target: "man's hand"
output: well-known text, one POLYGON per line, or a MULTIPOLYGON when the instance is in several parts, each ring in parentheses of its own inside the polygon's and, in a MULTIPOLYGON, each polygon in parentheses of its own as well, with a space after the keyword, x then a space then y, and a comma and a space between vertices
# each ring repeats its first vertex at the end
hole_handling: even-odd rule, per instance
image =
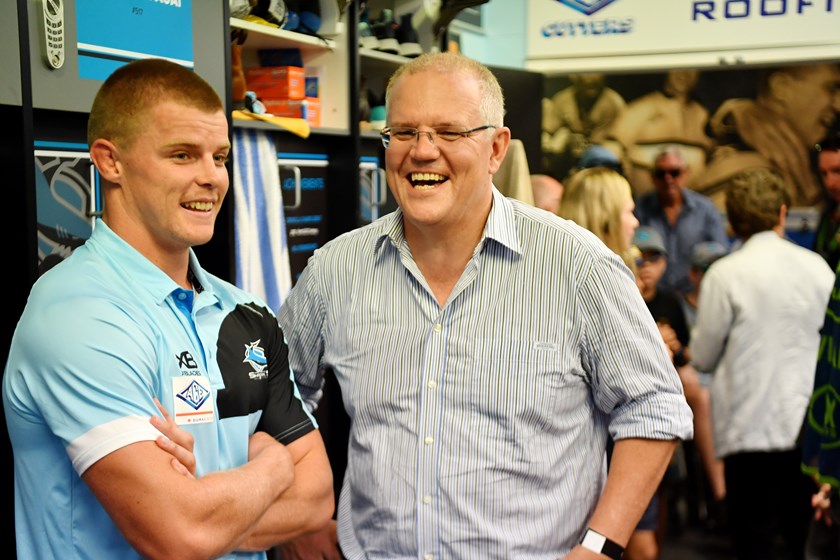
POLYGON ((286 446, 282 444, 267 433, 262 431, 254 433, 250 436, 248 450, 248 460, 251 461, 264 452, 274 452, 274 448, 279 446, 282 457, 282 468, 275 470, 275 476, 281 481, 285 491, 294 484, 295 474, 295 464, 293 459, 286 446))
POLYGON ((192 435, 178 426, 156 397, 153 399, 163 418, 155 416, 150 417, 150 423, 164 435, 158 437, 156 441, 158 447, 172 455, 171 465, 176 471, 189 478, 195 479, 196 465, 195 456, 193 452, 194 446, 194 439, 192 435))
POLYGON ((657 325, 663 340, 673 355, 682 349, 682 345, 677 336, 673 328, 669 324, 658 321, 657 325))
POLYGON ((280 560, 344 560, 338 545, 335 520, 330 520, 321 530, 305 534, 293 540, 276 547, 280 560))
POLYGON ((815 510, 814 518, 818 521, 821 520, 829 527, 833 525, 833 519, 830 512, 831 500, 830 499, 832 488, 829 484, 822 484, 817 493, 812 496, 811 501, 812 506, 815 510))

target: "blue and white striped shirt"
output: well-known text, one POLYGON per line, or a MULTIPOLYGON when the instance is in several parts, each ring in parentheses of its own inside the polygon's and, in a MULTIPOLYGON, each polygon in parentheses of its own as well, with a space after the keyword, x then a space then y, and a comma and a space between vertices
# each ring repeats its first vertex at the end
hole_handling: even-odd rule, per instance
POLYGON ((557 559, 577 543, 601 493, 606 476, 605 449, 607 437, 667 439, 692 437, 691 414, 659 333, 625 264, 590 232, 569 221, 502 196, 496 189, 483 237, 444 307, 440 307, 415 263, 403 235, 401 211, 339 237, 317 250, 278 315, 290 347, 290 360, 303 396, 313 406, 321 394, 323 368, 332 368, 340 384, 345 405, 352 422, 344 483, 338 509, 339 540, 347 558, 557 559))

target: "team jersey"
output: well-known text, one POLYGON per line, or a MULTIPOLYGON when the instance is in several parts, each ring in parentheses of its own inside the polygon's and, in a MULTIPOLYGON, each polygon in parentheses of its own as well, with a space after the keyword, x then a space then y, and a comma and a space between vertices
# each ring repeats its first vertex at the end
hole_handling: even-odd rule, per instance
MULTIPOLYGON (((182 428, 194 435, 197 476, 246 464, 249 435, 264 430, 286 445, 317 427, 303 405, 289 367, 284 336, 272 312, 257 298, 202 270, 193 252, 189 257, 194 290, 183 289, 99 220, 89 241, 36 282, 15 332, 3 381, 3 403, 14 454, 15 508, 18 558, 138 558, 80 476, 99 459, 124 446, 160 436, 148 419, 159 414, 152 399, 156 396, 182 428)), ((266 558, 264 553, 232 553, 228 558, 266 558)))

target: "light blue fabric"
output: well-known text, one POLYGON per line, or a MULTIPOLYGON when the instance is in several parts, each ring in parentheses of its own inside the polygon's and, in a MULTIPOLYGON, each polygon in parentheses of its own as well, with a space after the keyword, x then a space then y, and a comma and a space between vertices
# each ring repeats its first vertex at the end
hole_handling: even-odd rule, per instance
MULTIPOLYGON (((174 417, 177 403, 192 395, 195 404, 207 397, 213 405, 207 422, 180 426, 194 435, 198 476, 244 464, 248 458, 248 437, 259 427, 288 442, 315 428, 290 382, 269 385, 268 378, 277 375, 290 379, 288 363, 276 357, 285 350, 275 316, 258 299, 203 271, 192 253, 190 267, 203 291, 184 290, 98 219, 90 240, 36 282, 13 339, 3 381, 3 404, 14 453, 17 559, 22 560, 52 558, 138 558, 80 476, 87 468, 106 455, 126 445, 155 438, 160 434, 149 424, 149 416, 160 415, 151 399, 156 396, 174 417), (190 393, 177 391, 191 382, 190 393)), ((230 554, 229 558, 266 558, 264 553, 230 554)))

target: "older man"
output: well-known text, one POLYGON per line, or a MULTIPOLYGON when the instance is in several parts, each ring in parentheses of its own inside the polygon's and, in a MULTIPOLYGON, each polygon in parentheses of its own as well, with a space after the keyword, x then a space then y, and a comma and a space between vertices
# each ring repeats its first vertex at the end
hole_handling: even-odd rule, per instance
POLYGON ((688 177, 688 169, 684 158, 679 148, 668 146, 656 156, 652 173, 655 190, 641 196, 637 202, 636 213, 641 225, 655 228, 663 238, 669 258, 669 265, 659 284, 659 288, 681 294, 694 289, 688 277, 692 249, 696 244, 705 241, 716 241, 728 247, 729 243, 721 213, 708 197, 686 188, 688 177))

